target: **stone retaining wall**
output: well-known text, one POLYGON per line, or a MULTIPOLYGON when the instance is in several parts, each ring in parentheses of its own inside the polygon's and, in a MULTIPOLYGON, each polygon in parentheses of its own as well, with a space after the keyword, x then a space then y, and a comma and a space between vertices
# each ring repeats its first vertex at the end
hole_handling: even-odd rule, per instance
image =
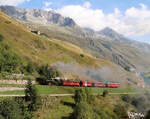
MULTIPOLYGON (((0 84, 27 84, 27 80, 0 80, 0 84)), ((37 82, 33 81, 31 82, 34 84, 37 82)))

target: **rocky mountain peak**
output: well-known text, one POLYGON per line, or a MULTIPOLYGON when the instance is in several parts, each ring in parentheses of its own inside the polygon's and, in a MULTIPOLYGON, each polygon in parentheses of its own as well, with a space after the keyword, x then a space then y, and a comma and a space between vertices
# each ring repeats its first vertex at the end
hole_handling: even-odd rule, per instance
POLYGON ((105 28, 98 32, 100 34, 106 36, 110 38, 114 38, 112 39, 117 40, 119 36, 120 38, 121 35, 117 33, 117 32, 112 29, 108 27, 105 27, 105 28))
POLYGON ((0 6, 0 9, 8 15, 15 19, 25 22, 34 23, 45 24, 43 25, 50 24, 57 24, 61 26, 67 26, 72 27, 76 26, 76 23, 73 21, 74 20, 68 17, 64 17, 57 13, 53 11, 46 11, 39 9, 31 9, 33 10, 25 9, 21 9, 11 6, 0 6))

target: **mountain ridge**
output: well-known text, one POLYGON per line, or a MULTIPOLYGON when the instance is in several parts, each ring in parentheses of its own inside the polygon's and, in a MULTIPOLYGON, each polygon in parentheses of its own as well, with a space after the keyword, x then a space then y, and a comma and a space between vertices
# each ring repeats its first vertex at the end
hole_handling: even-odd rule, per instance
MULTIPOLYGON (((44 25, 40 23, 40 24, 36 22, 34 23, 29 21, 26 25, 30 27, 32 29, 39 29, 45 37, 54 38, 74 44, 87 51, 97 58, 102 58, 113 62, 117 64, 123 68, 130 71, 130 69, 134 68, 134 69, 142 71, 145 70, 150 70, 149 66, 150 64, 150 60, 149 52, 146 52, 142 48, 140 43, 136 42, 133 41, 119 34, 115 31, 114 30, 109 28, 105 28, 99 32, 93 32, 93 30, 86 28, 84 29, 76 25, 73 27, 71 27, 67 25, 65 27, 61 25, 56 22, 54 22, 44 25)), ((149 45, 146 46, 147 50, 148 51, 149 51, 149 45)), ((6 9, 4 12, 8 9, 6 5, 6 9)), ((10 14, 11 18, 13 15, 10 14)), ((18 17, 21 15, 15 14, 19 16, 18 17)), ((64 20, 64 17, 60 17, 63 18, 64 20)), ((40 14, 36 15, 39 16, 39 15, 40 14)), ((146 44, 142 45, 145 46, 145 45, 146 44)))
POLYGON ((15 19, 17 19, 21 21, 28 22, 33 22, 33 21, 40 24, 40 23, 45 24, 51 24, 49 23, 57 24, 61 26, 67 26, 72 27, 76 26, 76 23, 73 21, 74 20, 68 17, 63 17, 59 14, 53 11, 46 11, 39 9, 33 9, 31 10, 27 9, 23 9, 17 8, 13 6, 0 6, 0 9, 8 15, 15 19))
POLYGON ((71 68, 71 73, 65 75, 69 76, 72 75, 72 78, 76 76, 82 80, 88 80, 90 79, 99 81, 104 80, 113 81, 117 81, 121 82, 121 86, 125 87, 126 86, 138 86, 136 85, 138 82, 142 82, 138 79, 138 77, 133 74, 129 72, 127 72, 117 65, 112 62, 100 58, 96 58, 91 55, 87 52, 86 52, 82 49, 81 48, 70 43, 59 39, 49 38, 35 34, 28 30, 25 25, 11 18, 0 11, 0 20, 1 18, 0 27, 0 35, 4 37, 3 41, 0 44, 0 45, 5 44, 9 47, 12 51, 19 56, 25 65, 28 62, 32 62, 37 65, 40 66, 44 64, 46 64, 63 67, 64 72, 66 72, 66 67, 69 71, 69 68, 71 68), (105 72, 109 73, 109 75, 104 75, 104 71, 105 72))

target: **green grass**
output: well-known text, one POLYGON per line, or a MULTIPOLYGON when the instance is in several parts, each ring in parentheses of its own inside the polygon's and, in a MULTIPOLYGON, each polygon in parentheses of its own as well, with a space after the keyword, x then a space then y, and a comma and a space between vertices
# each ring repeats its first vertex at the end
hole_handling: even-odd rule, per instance
POLYGON ((73 111, 73 107, 72 109, 71 105, 74 104, 74 100, 73 97, 42 97, 43 101, 42 104, 43 102, 42 108, 38 111, 37 111, 35 115, 36 115, 33 119, 38 119, 36 118, 41 119, 62 119, 62 117, 69 117, 69 116, 73 111), (38 113, 39 116, 37 116, 38 113))
POLYGON ((17 90, 13 91, 8 91, 0 92, 0 95, 24 95, 24 90, 17 90))
POLYGON ((15 87, 24 88, 26 86, 22 84, 0 84, 0 87, 15 87))
MULTIPOLYGON (((56 86, 52 86, 40 85, 36 85, 37 90, 39 94, 72 94, 76 91, 75 90, 79 89, 84 87, 70 87, 56 86)), ((107 91, 111 94, 115 94, 128 93, 135 94, 133 93, 137 94, 135 93, 139 94, 146 93, 144 92, 149 91, 149 89, 145 89, 129 88, 91 88, 93 94, 102 94, 104 90, 109 90, 107 91)), ((24 93, 24 91, 23 90, 19 91, 21 90, 17 91, 10 91, 0 92, 0 94, 7 95, 9 94, 12 95, 10 94, 15 95, 13 94, 19 95, 23 95, 24 93)), ((24 85, 18 86, 20 85, 0 85, 2 87, 7 87, 5 86, 12 87, 25 87, 24 85)))
POLYGON ((109 67, 111 63, 108 61, 107 61, 100 59, 96 59, 86 52, 85 52, 80 48, 70 43, 62 42, 58 40, 53 39, 49 39, 45 37, 36 35, 32 33, 22 24, 14 20, 9 18, 8 16, 1 12, 0 13, 0 20, 1 18, 0 27, 0 33, 4 38, 3 42, 9 46, 16 54, 20 56, 24 63, 26 64, 29 60, 39 65, 46 64, 53 64, 60 61, 61 62, 69 63, 72 62, 76 62, 80 64, 80 65, 93 66, 91 67, 98 66, 109 65, 109 67), (11 22, 10 24, 6 24, 6 21, 10 21, 11 22), (80 54, 84 54, 84 57, 81 57, 80 54))

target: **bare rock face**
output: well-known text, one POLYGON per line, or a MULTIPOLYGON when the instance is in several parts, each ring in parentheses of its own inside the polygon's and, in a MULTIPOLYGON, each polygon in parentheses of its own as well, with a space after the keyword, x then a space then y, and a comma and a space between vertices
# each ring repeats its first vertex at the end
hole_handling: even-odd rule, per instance
POLYGON ((131 40, 128 38, 118 33, 114 30, 108 27, 107 27, 103 29, 102 30, 97 32, 97 33, 105 36, 110 38, 116 42, 119 42, 126 43, 134 47, 139 49, 139 50, 143 51, 143 50, 148 53, 150 52, 150 44, 140 42, 132 40, 131 40))
POLYGON ((72 19, 67 17, 63 17, 59 14, 54 12, 55 11, 46 11, 38 9, 31 9, 33 10, 25 9, 21 9, 11 6, 0 6, 0 9, 8 15, 15 19, 25 22, 29 22, 32 23, 30 22, 36 23, 43 24, 45 25, 50 23, 55 24, 57 24, 61 26, 65 26, 74 27, 76 24, 72 19))

